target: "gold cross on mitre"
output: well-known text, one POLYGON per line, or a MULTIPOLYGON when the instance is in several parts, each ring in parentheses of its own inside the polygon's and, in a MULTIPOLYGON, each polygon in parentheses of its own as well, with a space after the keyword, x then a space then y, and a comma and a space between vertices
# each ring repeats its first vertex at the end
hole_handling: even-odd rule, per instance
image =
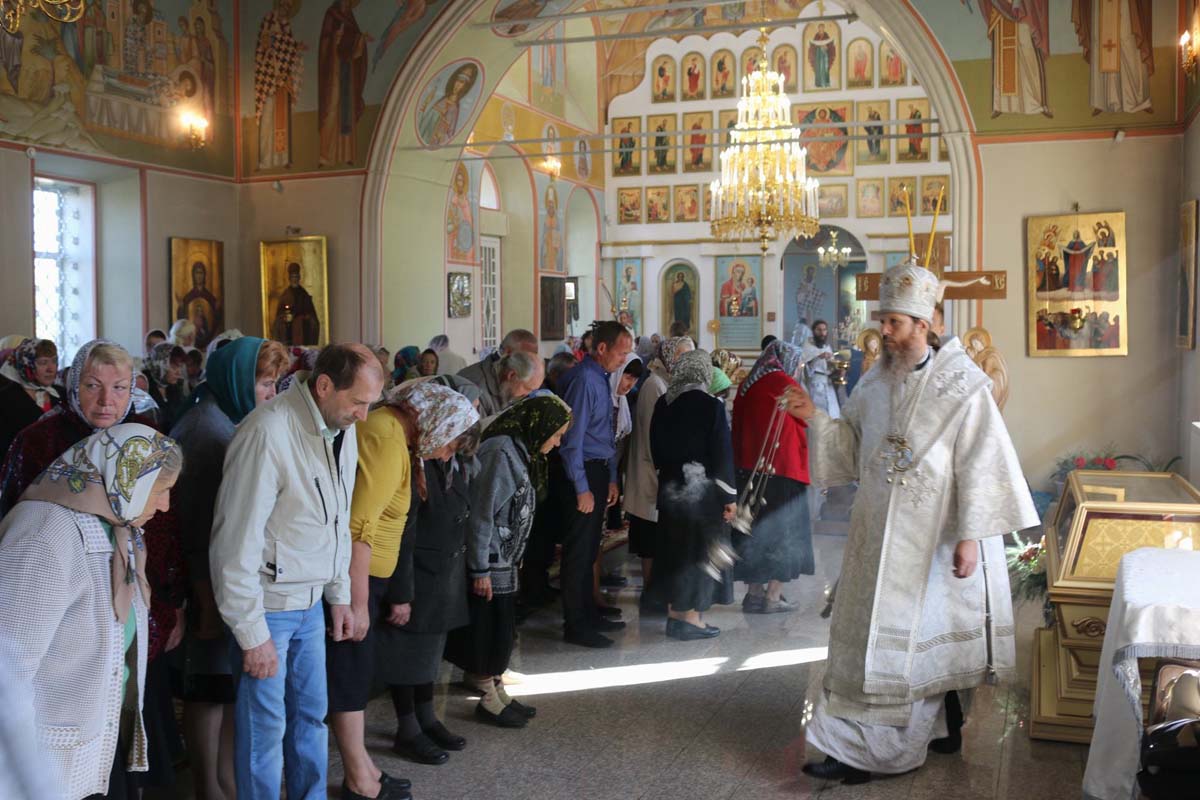
MULTIPOLYGON (((941 267, 948 259, 948 254, 937 260, 935 269, 934 245, 948 249, 948 238, 937 236, 937 223, 944 196, 945 186, 940 189, 935 207, 932 226, 929 235, 915 236, 913 232, 911 208, 907 187, 901 188, 904 196, 909 240, 909 259, 912 263, 923 265, 935 272, 940 279, 939 300, 997 300, 1007 298, 1007 273, 1003 271, 965 271, 954 273, 963 275, 963 280, 946 280, 944 276, 949 267, 941 267), (918 260, 918 240, 925 244, 924 261, 918 260)), ((856 301, 879 301, 882 273, 864 273, 856 276, 856 301)))

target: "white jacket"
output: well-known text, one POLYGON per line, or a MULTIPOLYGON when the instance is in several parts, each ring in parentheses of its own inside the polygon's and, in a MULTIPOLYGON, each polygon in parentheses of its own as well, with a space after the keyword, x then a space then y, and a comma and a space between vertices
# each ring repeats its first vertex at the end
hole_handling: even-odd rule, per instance
POLYGON ((97 517, 43 501, 21 501, 0 524, 0 657, 4 680, 12 685, 11 695, 21 706, 3 710, 8 720, 35 720, 37 741, 56 791, 51 797, 69 800, 106 793, 119 737, 122 705, 134 710, 133 742, 126 765, 130 771, 144 771, 148 768, 146 742, 141 715, 148 638, 147 609, 138 590, 132 594, 137 633, 132 648, 130 696, 125 698, 125 627, 114 615, 111 579, 112 544, 97 517))
POLYGON ((323 595, 330 604, 350 604, 349 566, 351 553, 349 518, 356 473, 357 451, 354 426, 346 430, 337 460, 332 445, 320 434, 324 425, 306 382, 295 382, 283 395, 253 411, 240 425, 226 453, 222 481, 217 500, 209 552, 212 581, 219 611, 244 651, 270 639, 264 613, 310 609, 323 595))

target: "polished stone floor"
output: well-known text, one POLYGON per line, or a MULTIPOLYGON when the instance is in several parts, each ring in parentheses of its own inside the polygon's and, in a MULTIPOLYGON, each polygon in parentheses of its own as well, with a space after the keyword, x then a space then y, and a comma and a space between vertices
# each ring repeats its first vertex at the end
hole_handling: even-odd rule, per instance
MULTIPOLYGON (((899 798, 1060 800, 1079 797, 1086 747, 1031 741, 1027 735, 1029 643, 1040 613, 1029 606, 1018 611, 1020 679, 1012 686, 986 687, 978 692, 961 755, 934 756, 917 772, 853 787, 816 782, 799 773, 800 764, 819 755, 805 746, 804 724, 823 671, 829 623, 819 617, 825 588, 840 567, 843 537, 817 536, 818 575, 799 580, 785 594, 801 608, 787 615, 745 616, 738 606, 716 608, 707 620, 723 629, 717 640, 684 643, 664 638, 662 619, 637 619, 638 562, 619 549, 606 558, 629 577, 631 585, 614 596, 629 625, 610 650, 590 651, 562 643, 557 609, 543 609, 522 625, 509 692, 538 709, 538 715, 525 730, 502 730, 481 724, 472 715, 475 702, 446 667, 435 700, 449 728, 469 739, 468 747, 442 766, 416 766, 389 752, 395 717, 388 699, 375 699, 368 711, 367 743, 383 770, 412 779, 417 800, 512 798, 580 800, 626 798, 706 800, 710 798, 899 798)), ((335 750, 330 771, 331 796, 342 779, 335 750)))

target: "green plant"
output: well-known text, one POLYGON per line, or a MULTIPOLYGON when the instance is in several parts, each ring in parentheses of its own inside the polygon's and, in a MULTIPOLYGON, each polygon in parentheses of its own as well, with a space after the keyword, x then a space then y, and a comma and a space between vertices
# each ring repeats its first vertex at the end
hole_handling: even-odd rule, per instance
POLYGON ((1047 557, 1044 537, 1038 542, 1028 542, 1022 539, 1019 533, 1013 533, 1017 544, 1006 548, 1007 563, 1010 571, 1011 589, 1014 601, 1039 601, 1045 598, 1047 590, 1047 557))
POLYGON ((1171 472, 1173 467, 1182 461, 1182 456, 1177 456, 1171 459, 1161 466, 1156 466, 1150 459, 1137 455, 1120 455, 1116 456, 1116 461, 1132 461, 1142 468, 1143 471, 1150 472, 1171 472))

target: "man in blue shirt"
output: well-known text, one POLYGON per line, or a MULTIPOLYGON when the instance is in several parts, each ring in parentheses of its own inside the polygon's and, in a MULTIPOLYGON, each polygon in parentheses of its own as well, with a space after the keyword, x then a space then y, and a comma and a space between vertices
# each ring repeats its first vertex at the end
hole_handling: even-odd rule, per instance
POLYGON ((616 450, 613 433, 613 403, 608 374, 621 367, 633 346, 632 335, 617 321, 602 321, 594 326, 591 352, 576 366, 563 375, 558 384, 559 393, 572 410, 573 421, 560 446, 563 475, 557 481, 564 511, 561 587, 564 613, 564 637, 567 642, 595 648, 609 647, 613 641, 600 632, 624 629, 624 622, 604 620, 595 606, 593 594, 593 565, 598 557, 606 508, 618 501, 616 450))

